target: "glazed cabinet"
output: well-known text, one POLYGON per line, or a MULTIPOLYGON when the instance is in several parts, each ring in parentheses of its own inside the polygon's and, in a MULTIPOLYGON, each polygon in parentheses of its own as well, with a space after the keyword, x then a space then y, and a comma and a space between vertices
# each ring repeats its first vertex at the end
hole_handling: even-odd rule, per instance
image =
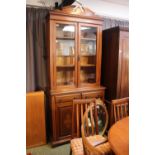
POLYGON ((104 92, 105 88, 100 86, 101 55, 102 35, 102 24, 103 22, 101 18, 97 16, 91 11, 86 8, 81 13, 81 9, 77 8, 76 11, 74 5, 69 7, 65 7, 61 10, 57 10, 51 11, 48 20, 48 37, 49 57, 48 55, 49 77, 50 84, 49 91, 50 102, 51 120, 51 125, 52 145, 60 144, 69 141, 71 138, 72 124, 72 105, 73 99, 80 98, 90 98, 94 97, 104 99, 104 92))
POLYGON ((52 47, 53 50, 52 57, 53 64, 52 73, 53 80, 52 89, 77 88, 76 87, 92 86, 99 85, 99 80, 100 72, 97 72, 101 69, 100 68, 101 57, 99 57, 101 53, 97 52, 98 50, 99 52, 99 45, 101 40, 99 39, 100 31, 100 26, 92 24, 85 24, 72 22, 56 21, 52 21, 50 26, 54 31, 52 37, 51 35, 51 40, 53 40, 52 47))

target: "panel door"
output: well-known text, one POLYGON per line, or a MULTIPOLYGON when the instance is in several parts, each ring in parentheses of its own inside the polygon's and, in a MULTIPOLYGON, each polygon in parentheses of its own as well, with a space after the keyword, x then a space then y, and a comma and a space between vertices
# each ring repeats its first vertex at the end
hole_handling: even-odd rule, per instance
POLYGON ((72 131, 72 102, 67 102, 62 104, 64 105, 62 107, 61 103, 57 104, 57 110, 58 124, 58 128, 57 128, 59 132, 58 131, 58 135, 59 139, 60 139, 66 136, 70 136, 72 131))
POLYGON ((53 60, 54 72, 54 88, 59 88, 76 87, 77 85, 77 42, 77 27, 76 23, 57 21, 53 23, 55 31, 53 35, 54 37, 53 49, 50 50, 55 52, 53 54, 54 58, 53 60))
POLYGON ((79 87, 84 86, 97 85, 99 81, 100 65, 100 57, 101 59, 100 50, 100 46, 101 42, 99 34, 100 34, 100 30, 99 26, 94 25, 90 24, 79 24, 79 38, 78 61, 78 83, 79 87))
POLYGON ((128 97, 129 95, 129 37, 128 32, 122 32, 124 31, 120 32, 120 49, 119 54, 121 63, 119 67, 120 70, 119 71, 120 76, 119 81, 119 85, 118 98, 128 97))
POLYGON ((73 108, 72 110, 73 99, 76 99, 81 98, 81 95, 77 93, 76 94, 62 95, 56 97, 56 112, 57 128, 57 135, 59 140, 71 137, 72 129, 72 112, 73 108))

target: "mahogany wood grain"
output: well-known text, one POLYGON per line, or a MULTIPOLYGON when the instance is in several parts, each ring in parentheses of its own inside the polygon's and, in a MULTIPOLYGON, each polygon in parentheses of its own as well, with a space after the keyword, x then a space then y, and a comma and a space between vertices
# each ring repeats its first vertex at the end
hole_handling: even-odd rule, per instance
POLYGON ((52 128, 53 134, 53 142, 58 141, 56 140, 61 140, 71 138, 72 124, 72 103, 73 99, 77 99, 82 97, 81 96, 80 93, 72 93, 65 95, 61 95, 53 96, 53 102, 54 104, 51 103, 51 105, 54 107, 51 109, 53 116, 51 122, 52 123, 53 121, 53 130, 52 128))
POLYGON ((69 7, 65 7, 61 10, 54 10, 49 13, 53 15, 48 17, 50 18, 48 19, 53 19, 57 20, 60 19, 64 21, 72 21, 84 23, 95 23, 99 25, 102 25, 103 23, 103 17, 97 15, 96 16, 94 12, 87 8, 84 8, 84 12, 81 11, 81 9, 79 9, 76 11, 74 11, 74 7, 76 6, 67 6, 69 7), (93 21, 95 22, 92 22, 93 21))
POLYGON ((75 16, 85 17, 84 16, 87 18, 89 18, 90 16, 91 20, 94 16, 95 19, 100 19, 100 17, 95 15, 95 14, 96 13, 91 10, 85 7, 83 8, 84 10, 83 11, 78 7, 74 6, 76 5, 72 5, 70 6, 66 6, 61 9, 62 10, 58 9, 55 9, 54 12, 58 14, 62 14, 63 12, 64 15, 76 17, 75 16))
MULTIPOLYGON (((52 81, 50 87, 51 90, 61 90, 73 89, 79 87, 83 88, 84 87, 93 87, 100 86, 100 82, 101 56, 101 44, 102 38, 101 40, 102 34, 102 21, 100 24, 93 20, 95 19, 99 21, 101 21, 102 18, 99 17, 95 15, 88 16, 90 22, 87 22, 86 19, 84 23, 83 21, 82 23, 81 18, 86 18, 85 13, 86 12, 82 13, 79 17, 79 14, 72 14, 71 8, 72 9, 73 9, 72 6, 70 7, 66 7, 70 10, 65 9, 60 11, 61 10, 57 10, 51 11, 50 16, 52 18, 49 18, 50 22, 49 30, 50 34, 50 41, 49 45, 50 51, 49 56, 50 74, 52 81), (56 40, 56 24, 70 24, 75 26, 75 70, 75 74, 73 79, 75 79, 74 84, 73 86, 68 86, 68 85, 61 87, 63 86, 57 86, 56 83, 57 79, 56 74, 57 70, 56 69, 56 42, 53 40, 56 40), (77 63, 77 58, 80 54, 80 36, 80 27, 83 26, 95 27, 97 30, 96 39, 97 37, 96 54, 96 63, 97 61, 96 68, 96 82, 92 84, 86 83, 88 84, 84 84, 80 83, 80 68, 79 60, 77 63), (65 19, 71 16, 71 17, 75 19, 72 20, 68 19, 65 19), (58 17, 54 18, 56 14, 57 16, 58 17), (76 21, 76 19, 79 19, 79 21, 76 21), (67 10, 67 15, 66 13, 67 10), (78 81, 78 85, 77 83, 78 81)), ((86 14, 88 14, 87 11, 86 14)))
POLYGON ((103 31, 102 46, 102 60, 101 79, 101 84, 103 85, 107 88, 105 92, 105 98, 107 101, 108 109, 110 118, 109 123, 110 127, 113 124, 114 120, 113 112, 113 108, 111 104, 111 100, 116 99, 124 98, 125 97, 129 97, 129 29, 127 28, 115 27, 103 31))
POLYGON ((44 96, 44 92, 40 91, 41 92, 35 92, 27 93, 26 96, 26 144, 27 148, 41 145, 46 144, 46 136, 45 119, 45 107, 44 96))
MULTIPOLYGON (((84 8, 84 12, 78 9, 75 11, 73 6, 68 6, 70 7, 65 7, 61 10, 54 10, 50 12, 47 19, 49 24, 48 25, 48 38, 47 42, 48 50, 48 61, 49 79, 50 83, 48 92, 50 101, 49 105, 50 111, 51 133, 52 145, 63 144, 61 143, 67 142, 71 139, 72 119, 73 110, 72 112, 73 99, 78 98, 100 98, 104 101, 104 95, 105 87, 100 87, 100 76, 101 62, 102 56, 101 58, 102 50, 101 52, 102 38, 102 30, 103 18, 94 14, 90 9, 84 8), (58 86, 57 83, 56 55, 57 50, 56 45, 56 24, 69 24, 74 25, 75 29, 75 45, 74 52, 75 64, 73 64, 75 68, 73 76, 74 82, 73 80, 74 85, 64 85, 58 86), (96 47, 96 82, 92 84, 90 83, 84 84, 80 83, 80 61, 78 58, 80 55, 80 41, 81 37, 80 32, 80 26, 86 26, 95 27, 97 31, 96 38, 97 42, 96 47)), ((83 112, 85 111, 84 107, 82 108, 83 112)), ((81 119, 82 116, 79 115, 81 119)))
POLYGON ((129 48, 128 44, 129 39, 128 30, 126 29, 121 29, 120 27, 116 27, 114 28, 108 29, 103 31, 103 36, 102 43, 103 41, 102 52, 102 65, 101 74, 102 72, 101 79, 101 84, 105 86, 107 89, 105 93, 105 99, 109 101, 113 100, 111 99, 116 99, 120 98, 127 97, 129 96, 128 77, 128 72, 129 68, 128 64, 129 58, 129 48))
POLYGON ((91 92, 83 92, 82 94, 82 98, 101 98, 102 101, 104 98, 104 91, 93 91, 91 92))
MULTIPOLYGON (((51 125, 52 140, 52 144, 53 146, 67 142, 71 140, 72 134, 72 126, 71 128, 72 114, 76 113, 73 110, 71 111, 73 103, 73 99, 77 99, 84 98, 82 99, 89 98, 99 98, 104 99, 104 89, 106 88, 92 88, 86 89, 83 92, 81 88, 80 91, 77 91, 76 89, 71 92, 60 92, 56 94, 52 95, 51 100, 52 102, 50 103, 51 119, 51 125), (67 124, 71 127, 67 129, 63 122, 66 122, 66 118, 69 124, 67 124), (64 117, 60 117, 64 114, 65 116, 64 117), (60 130, 60 126, 61 128, 61 133, 60 130), (65 115, 66 114, 68 114, 68 116, 65 115), (69 132, 64 132, 67 131, 69 132), (69 118, 71 119, 68 119, 69 118)), ((76 123, 74 120, 74 124, 76 130, 76 123)), ((85 107, 83 107, 83 112, 85 111, 85 107)), ((75 130, 75 134, 77 134, 76 132, 75 130)), ((79 115, 80 117, 82 116, 80 115, 79 115)), ((104 101, 103 99, 102 101, 104 101)))
MULTIPOLYGON (((80 93, 84 94, 82 95, 82 97, 86 96, 84 95, 85 94, 89 95, 85 97, 88 97, 91 92, 91 96, 90 94, 91 97, 93 93, 95 95, 96 93, 96 95, 95 99, 99 94, 99 96, 103 96, 104 97, 105 90, 106 88, 102 86, 98 86, 96 87, 90 87, 76 88, 74 89, 70 88, 66 89, 52 90, 50 91, 50 95, 63 95, 73 93, 80 93), (102 91, 102 95, 100 95, 101 93, 102 91)), ((93 98, 92 96, 91 98, 93 98)))
POLYGON ((127 117, 115 123, 110 129, 108 135, 108 140, 112 149, 116 155, 129 155, 129 117, 127 117))
POLYGON ((122 62, 121 61, 122 65, 121 63, 120 74, 119 72, 121 80, 120 81, 120 88, 118 85, 118 96, 121 98, 130 96, 129 95, 129 68, 128 70, 129 64, 129 36, 128 32, 120 31, 120 48, 119 46, 120 50, 120 58, 122 62))

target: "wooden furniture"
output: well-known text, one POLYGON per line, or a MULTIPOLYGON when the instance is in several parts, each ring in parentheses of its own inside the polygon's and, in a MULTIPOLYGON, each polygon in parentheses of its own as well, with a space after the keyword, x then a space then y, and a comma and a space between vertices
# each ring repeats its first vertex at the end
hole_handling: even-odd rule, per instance
POLYGON ((104 99, 104 93, 105 87, 100 87, 100 77, 101 61, 102 27, 102 18, 96 16, 93 12, 86 8, 85 7, 83 13, 78 7, 76 10, 74 6, 68 6, 70 7, 65 7, 60 10, 54 10, 50 12, 48 19, 48 45, 49 53, 48 57, 49 71, 49 83, 50 81, 49 92, 51 117, 51 123, 52 145, 62 144, 71 140, 72 122, 72 105, 73 99, 98 98, 104 99))
POLYGON ((102 60, 101 79, 101 84, 105 86, 107 88, 105 94, 106 103, 110 103, 106 105, 108 105, 108 109, 110 117, 110 125, 112 125, 114 121, 113 116, 113 112, 111 104, 111 100, 116 99, 124 98, 125 97, 129 97, 129 65, 128 67, 129 61, 129 37, 128 28, 115 27, 115 28, 108 29, 103 31, 103 38, 102 40, 103 44, 102 49, 102 60))
POLYGON ((119 121, 114 124, 110 129, 108 135, 108 140, 113 151, 116 155, 129 155, 129 117, 126 117, 119 121))
POLYGON ((129 116, 129 98, 128 97, 126 98, 112 100, 112 102, 114 113, 114 118, 115 122, 125 117, 129 116))
POLYGON ((70 142, 70 154, 76 155, 80 155, 84 154, 83 149, 82 138, 78 138, 81 137, 81 124, 84 113, 91 104, 95 104, 93 105, 96 106, 96 99, 94 98, 91 99, 74 99, 73 102, 73 108, 72 112, 73 110, 72 121, 72 138, 73 138, 70 142), (75 130, 76 128, 76 132, 75 130))
POLYGON ((81 130, 82 134, 82 139, 83 143, 84 151, 86 155, 99 155, 108 154, 112 154, 112 151, 108 142, 107 143, 107 139, 104 139, 103 136, 107 127, 108 121, 108 113, 105 104, 97 104, 97 106, 91 105, 89 107, 86 111, 83 117, 82 122, 81 130), (95 133, 96 126, 98 123, 98 119, 99 119, 98 115, 99 111, 102 112, 103 115, 99 118, 104 118, 106 119, 102 122, 103 124, 103 130, 102 134, 103 135, 99 135, 99 132, 95 133), (95 111, 95 110, 97 111, 97 116, 95 111), (90 120, 90 121, 88 124, 87 121, 90 120))
POLYGON ((35 92, 27 93, 26 96, 26 146, 27 148, 41 145, 46 144, 46 136, 45 119, 45 107, 44 96, 44 92, 42 91, 38 91, 40 92, 35 92))

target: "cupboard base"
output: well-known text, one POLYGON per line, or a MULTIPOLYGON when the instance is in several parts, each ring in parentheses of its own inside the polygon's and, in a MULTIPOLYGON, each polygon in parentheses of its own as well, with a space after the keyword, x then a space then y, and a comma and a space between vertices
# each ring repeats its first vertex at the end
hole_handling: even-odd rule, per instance
POLYGON ((66 92, 59 92, 51 94, 50 99, 51 99, 50 102, 51 120, 51 124, 52 128, 51 132, 53 136, 52 137, 52 146, 55 146, 69 142, 71 140, 72 126, 72 107, 73 99, 78 99, 95 98, 99 98, 103 101, 104 101, 104 97, 105 87, 94 87, 96 88, 82 89, 84 90, 75 89, 70 92, 64 91, 66 92))

